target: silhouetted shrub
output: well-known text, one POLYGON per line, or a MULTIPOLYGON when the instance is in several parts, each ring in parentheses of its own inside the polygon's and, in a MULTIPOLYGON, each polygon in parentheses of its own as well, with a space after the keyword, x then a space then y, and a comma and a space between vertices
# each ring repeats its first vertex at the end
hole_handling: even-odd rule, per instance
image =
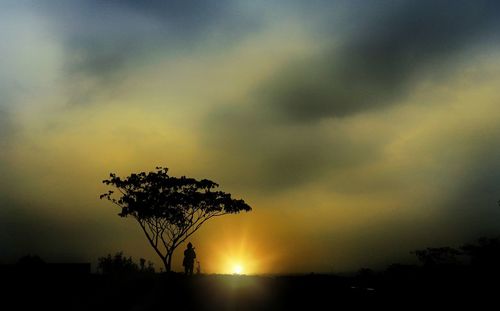
POLYGON ((418 250, 413 252, 417 257, 420 262, 426 267, 433 267, 451 265, 456 265, 460 263, 458 257, 462 254, 459 250, 449 247, 441 247, 437 248, 427 248, 423 250, 418 250))
POLYGON ((147 261, 147 266, 146 263, 146 259, 142 258, 140 258, 140 272, 147 273, 154 273, 155 271, 153 262, 149 261, 147 261))
POLYGON ((128 274, 135 273, 139 272, 139 268, 137 264, 132 260, 132 257, 125 257, 122 252, 118 252, 113 257, 110 253, 105 257, 98 258, 98 269, 101 273, 106 274, 128 274))

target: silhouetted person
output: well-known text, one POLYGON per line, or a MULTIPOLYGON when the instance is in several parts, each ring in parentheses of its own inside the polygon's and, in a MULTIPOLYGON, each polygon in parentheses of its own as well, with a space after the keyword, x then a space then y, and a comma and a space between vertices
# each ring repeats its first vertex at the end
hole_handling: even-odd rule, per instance
POLYGON ((194 263, 195 257, 196 259, 196 254, 193 247, 191 243, 189 242, 185 251, 184 252, 184 256, 183 265, 185 269, 185 274, 188 275, 192 275, 193 273, 194 263))
POLYGON ((201 270, 200 263, 198 260, 197 263, 196 274, 199 275, 201 274, 201 270))

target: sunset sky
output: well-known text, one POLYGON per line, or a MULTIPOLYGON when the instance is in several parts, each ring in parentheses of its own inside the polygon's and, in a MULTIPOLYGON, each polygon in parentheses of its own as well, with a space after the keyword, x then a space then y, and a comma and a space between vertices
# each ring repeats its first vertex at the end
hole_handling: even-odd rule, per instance
MULTIPOLYGON (((433 246, 455 246, 482 236, 500 235, 500 50, 500 2, 493 0, 416 0, 412 1, 310 0, 70 0, 0 0, 0 263, 12 262, 24 254, 38 254, 48 262, 96 262, 97 257, 120 251, 138 260, 140 256, 162 265, 134 220, 117 216, 119 209, 98 196, 109 189, 101 183, 112 171, 121 176, 165 165, 172 175, 211 179, 252 206, 253 212, 212 219, 192 237, 204 273, 229 273, 239 264, 245 273, 333 272, 355 271, 361 267, 382 267, 393 262, 412 262, 412 250, 433 246)), ((181 271, 183 244, 174 257, 174 270, 181 271)))

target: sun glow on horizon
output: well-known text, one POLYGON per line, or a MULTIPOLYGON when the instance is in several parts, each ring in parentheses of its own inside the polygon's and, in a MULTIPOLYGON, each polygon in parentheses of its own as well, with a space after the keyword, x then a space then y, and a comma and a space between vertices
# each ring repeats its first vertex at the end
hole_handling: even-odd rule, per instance
POLYGON ((233 267, 233 274, 235 274, 239 275, 243 274, 243 272, 244 270, 242 265, 240 264, 235 264, 233 267))
POLYGON ((259 237, 255 236, 250 240, 250 234, 244 229, 236 234, 235 233, 224 235, 224 239, 218 240, 218 243, 213 245, 213 252, 212 250, 214 266, 207 269, 216 273, 238 275, 249 275, 263 273, 267 272, 271 264, 267 258, 265 250, 260 247, 261 243, 257 243, 259 237))

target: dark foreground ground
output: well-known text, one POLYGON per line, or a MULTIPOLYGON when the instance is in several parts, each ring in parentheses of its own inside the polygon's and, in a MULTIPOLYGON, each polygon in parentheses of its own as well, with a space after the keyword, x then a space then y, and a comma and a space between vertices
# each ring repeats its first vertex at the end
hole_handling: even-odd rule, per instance
POLYGON ((419 309, 423 310, 439 308, 447 310, 457 307, 467 307, 472 310, 495 309, 500 298, 500 281, 495 274, 462 271, 457 274, 452 271, 444 273, 429 273, 407 274, 400 272, 394 275, 351 277, 341 277, 330 275, 274 276, 245 276, 203 275, 188 277, 176 274, 172 275, 148 274, 128 276, 106 276, 93 274, 81 275, 56 275, 19 273, 2 276, 0 296, 0 310, 172 310, 329 310, 370 309, 377 308, 397 310, 419 309))

